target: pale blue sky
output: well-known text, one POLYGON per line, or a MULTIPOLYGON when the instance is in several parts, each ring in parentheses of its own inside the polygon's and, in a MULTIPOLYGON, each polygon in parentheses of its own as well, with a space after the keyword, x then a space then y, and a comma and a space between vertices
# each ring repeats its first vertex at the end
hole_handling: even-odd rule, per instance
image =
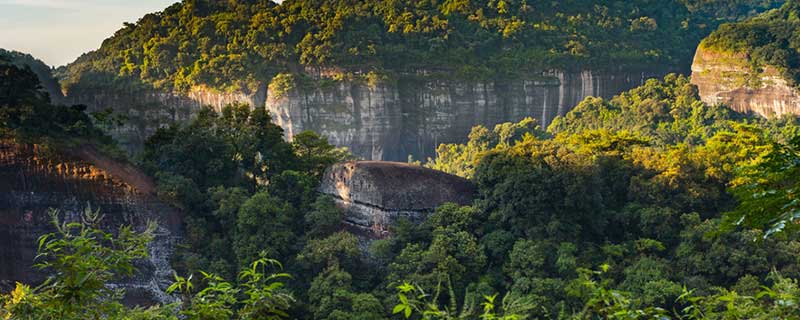
POLYGON ((135 22, 145 14, 162 10, 178 0, 0 0, 0 48, 20 51, 32 54, 52 66, 59 66, 71 62, 83 53, 98 48, 104 39, 108 38, 126 22, 135 22))

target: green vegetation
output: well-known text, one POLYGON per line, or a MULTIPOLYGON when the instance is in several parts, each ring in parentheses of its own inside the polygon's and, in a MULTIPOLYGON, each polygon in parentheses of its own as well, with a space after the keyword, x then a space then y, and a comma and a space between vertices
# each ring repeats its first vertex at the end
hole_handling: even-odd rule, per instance
POLYGON ((121 155, 114 141, 100 128, 106 113, 98 113, 91 116, 85 113, 86 107, 81 105, 70 106, 54 105, 51 101, 48 92, 42 87, 39 76, 25 63, 20 63, 20 56, 7 54, 0 52, 0 139, 12 139, 24 143, 36 143, 55 148, 84 143, 92 143, 106 151, 117 155, 121 155))
MULTIPOLYGON (((229 1, 185 0, 158 13, 146 15, 135 24, 127 24, 95 51, 87 53, 58 73, 67 92, 117 89, 153 88, 184 91, 196 85, 221 90, 255 91, 254 85, 271 83, 273 76, 283 73, 346 73, 366 75, 367 81, 374 81, 374 75, 390 73, 414 73, 420 70, 468 78, 512 77, 552 68, 617 68, 623 66, 648 68, 653 65, 688 66, 696 45, 720 23, 748 16, 779 5, 781 1, 728 1, 706 0, 626 1, 451 0, 397 1, 288 0, 279 5, 267 0, 229 1)), ((282 89, 287 79, 279 78, 282 89)))
POLYGON ((197 320, 256 319, 284 319, 293 298, 282 289, 283 284, 278 280, 291 277, 284 273, 265 273, 269 267, 282 267, 277 261, 262 258, 255 261, 239 274, 240 283, 238 287, 213 274, 201 272, 204 277, 202 289, 194 293, 195 285, 191 277, 185 278, 176 275, 174 284, 167 289, 167 293, 180 292, 184 303, 146 308, 130 308, 122 305, 123 289, 112 289, 107 286, 110 282, 135 274, 135 260, 147 257, 147 244, 152 240, 156 225, 151 223, 144 231, 135 231, 124 225, 114 234, 101 230, 100 225, 103 215, 87 207, 77 222, 60 221, 58 211, 50 211, 56 232, 39 237, 38 267, 51 274, 43 284, 33 288, 19 282, 9 295, 0 295, 0 319, 49 320, 119 319, 124 320, 171 320, 184 319, 197 320))
POLYGON ((31 69, 32 72, 36 74, 41 83, 42 87, 50 94, 52 99, 57 100, 61 95, 59 82, 53 77, 53 69, 40 60, 39 60, 28 54, 12 51, 8 51, 0 48, 0 56, 4 56, 9 61, 13 64, 21 68, 25 68, 26 66, 31 69))
MULTIPOLYGON (((0 296, 0 316, 9 319, 358 319, 412 318, 417 319, 792 319, 800 317, 800 233, 796 232, 800 121, 794 118, 765 120, 745 117, 720 106, 706 106, 686 77, 671 74, 609 99, 589 98, 544 131, 531 119, 471 131, 468 144, 443 145, 431 167, 469 177, 478 186, 478 196, 470 206, 443 204, 418 225, 402 219, 391 228, 392 237, 366 243, 341 227, 342 213, 330 198, 315 192, 324 168, 349 156, 312 132, 301 133, 289 143, 264 110, 229 104, 219 114, 206 107, 191 122, 162 129, 149 139, 137 162, 158 180, 158 195, 184 211, 186 235, 173 264, 180 274, 169 291, 181 298, 180 304, 131 309, 120 303, 121 294, 103 284, 134 272, 133 260, 145 257, 149 231, 139 233, 124 227, 114 234, 95 228, 99 213, 88 210, 82 223, 58 223, 58 232, 41 238, 39 266, 52 271, 50 280, 35 288, 21 284, 10 294, 0 296)), ((76 125, 46 127, 26 119, 54 114, 26 69, 4 64, 2 92, 3 130, 18 137, 65 136, 92 137, 95 131, 80 131, 76 125)), ((75 110, 80 123, 92 123, 92 119, 75 110)), ((58 118, 48 124, 78 124, 58 118)))
POLYGON ((776 68, 791 86, 800 87, 800 37, 797 32, 800 28, 800 4, 795 1, 788 1, 779 9, 770 11, 756 17, 743 22, 723 25, 702 42, 702 46, 711 49, 726 52, 746 54, 754 73, 760 72, 764 67, 769 66, 776 68))
POLYGON ((203 109, 194 120, 187 124, 160 129, 147 141, 139 162, 146 171, 156 177, 159 197, 186 211, 187 241, 190 249, 179 257, 178 265, 185 270, 207 270, 228 278, 236 274, 240 267, 264 254, 271 257, 287 257, 298 253, 306 239, 304 232, 311 229, 323 236, 330 227, 324 225, 331 215, 339 217, 340 213, 332 209, 333 204, 316 195, 316 187, 325 168, 332 164, 349 158, 349 154, 332 146, 324 139, 311 132, 299 133, 292 143, 284 141, 282 129, 271 122, 269 114, 263 109, 250 109, 248 105, 235 104, 227 106, 218 114, 209 108, 203 109))
MULTIPOLYGON (((780 176, 758 169, 739 169, 770 162, 771 155, 798 135, 800 127, 795 119, 763 120, 743 117, 723 107, 704 105, 686 77, 670 75, 662 81, 654 80, 609 100, 588 98, 566 116, 556 119, 546 133, 531 119, 496 126, 493 130, 475 127, 467 144, 441 146, 440 157, 428 166, 470 177, 479 186, 479 197, 472 206, 442 205, 419 226, 403 220, 393 227, 393 237, 372 242, 365 256, 356 236, 340 230, 341 213, 330 198, 317 195, 314 190, 323 167, 344 155, 310 132, 290 145, 279 138, 280 128, 253 120, 263 116, 242 106, 228 106, 220 115, 206 110, 191 124, 162 130, 149 140, 142 163, 158 177, 162 196, 187 209, 187 247, 176 259, 176 266, 184 273, 205 269, 227 279, 247 269, 248 263, 266 255, 285 262, 286 271, 294 276, 284 287, 295 299, 287 312, 290 317, 324 319, 382 319, 387 317, 436 319, 649 318, 725 319, 733 316, 795 318, 797 310, 786 306, 797 301, 799 233, 755 230, 731 223, 740 211, 751 215, 784 214, 767 210, 759 213, 741 208, 765 203, 736 201, 762 189, 784 187, 796 182, 792 171, 780 176), (746 180, 765 181, 751 172, 761 172, 774 179, 756 191, 737 188, 746 180)), ((746 221, 776 222, 762 215, 746 221)), ((793 201, 791 189, 784 194, 786 203, 793 201)), ((765 209, 783 206, 777 200, 765 209)))

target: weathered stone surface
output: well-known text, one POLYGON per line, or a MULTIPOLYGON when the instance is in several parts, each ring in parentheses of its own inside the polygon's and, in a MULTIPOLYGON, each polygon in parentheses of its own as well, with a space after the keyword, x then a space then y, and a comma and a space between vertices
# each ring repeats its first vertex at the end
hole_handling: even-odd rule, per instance
POLYGON ((139 264, 139 274, 111 285, 127 288, 126 301, 131 304, 144 304, 173 300, 164 294, 164 290, 169 285, 173 271, 169 264, 169 259, 181 230, 181 218, 178 212, 156 200, 151 193, 154 188, 151 180, 129 164, 111 159, 89 146, 76 147, 68 151, 56 153, 30 145, 22 145, 0 140, 0 262, 0 282, 10 283, 14 281, 37 283, 43 280, 45 275, 32 267, 37 251, 37 238, 43 234, 54 231, 48 212, 50 208, 60 209, 62 220, 77 221, 87 204, 103 213, 102 228, 115 232, 120 225, 131 225, 139 231, 151 220, 159 223, 156 237, 149 247, 149 258, 139 264))
POLYGON ((394 82, 371 85, 364 83, 343 81, 324 87, 291 91, 283 96, 268 95, 267 107, 271 112, 276 123, 283 127, 289 137, 304 130, 312 130, 328 137, 334 145, 349 147, 353 154, 364 159, 402 161, 412 154, 417 160, 435 156, 435 147, 442 143, 464 142, 472 127, 476 125, 494 126, 499 123, 521 120, 526 117, 534 117, 545 127, 557 116, 565 114, 587 96, 609 97, 642 84, 648 78, 664 76, 667 72, 631 71, 609 72, 586 71, 570 72, 553 71, 534 74, 527 78, 504 81, 465 81, 453 79, 421 80, 419 76, 402 77, 394 82))
POLYGON ((588 70, 577 72, 548 71, 530 75, 522 79, 487 81, 471 81, 443 78, 433 79, 418 75, 406 75, 394 80, 370 84, 363 81, 324 81, 325 85, 303 86, 285 92, 269 92, 267 84, 255 85, 255 92, 223 93, 204 88, 196 88, 185 94, 145 91, 118 92, 75 90, 67 93, 67 102, 75 104, 86 104, 91 112, 110 108, 129 117, 128 123, 114 132, 115 137, 130 149, 135 150, 159 127, 189 119, 203 105, 210 105, 218 109, 230 102, 242 102, 269 109, 275 121, 284 128, 288 138, 305 130, 312 130, 328 137, 333 144, 350 148, 354 155, 364 159, 405 161, 410 154, 419 160, 434 156, 435 147, 442 143, 464 142, 471 128, 476 125, 492 126, 498 123, 521 120, 526 117, 534 117, 545 127, 555 116, 564 114, 587 96, 609 97, 642 84, 646 79, 665 75, 670 70, 664 67, 652 70, 627 70, 596 72, 588 70))
POLYGON ((441 204, 449 202, 465 205, 470 205, 476 191, 474 185, 468 180, 442 172, 406 163, 375 161, 354 161, 334 165, 325 172, 320 188, 320 192, 334 197, 338 205, 346 211, 345 223, 363 230, 369 230, 374 236, 383 236, 387 234, 388 226, 401 217, 406 217, 413 221, 419 221, 441 204))
POLYGON ((705 48, 701 45, 697 50, 692 67, 692 77, 691 82, 697 86, 702 100, 708 104, 723 104, 738 112, 747 113, 753 113, 766 117, 780 116, 787 114, 800 115, 800 91, 793 87, 789 86, 778 70, 770 66, 763 66, 757 70, 752 67, 748 57, 744 54, 738 53, 719 52, 705 48))

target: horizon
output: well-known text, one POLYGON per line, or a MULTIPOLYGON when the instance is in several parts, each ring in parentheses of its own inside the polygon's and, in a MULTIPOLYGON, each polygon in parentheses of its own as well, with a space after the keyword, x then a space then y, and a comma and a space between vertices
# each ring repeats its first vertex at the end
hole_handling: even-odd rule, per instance
POLYGON ((146 14, 161 11, 179 0, 139 0, 135 2, 124 0, 0 0, 0 48, 30 54, 35 58, 41 60, 51 67, 59 67, 72 62, 82 54, 99 48, 103 41, 111 36, 127 22, 134 23, 146 14))

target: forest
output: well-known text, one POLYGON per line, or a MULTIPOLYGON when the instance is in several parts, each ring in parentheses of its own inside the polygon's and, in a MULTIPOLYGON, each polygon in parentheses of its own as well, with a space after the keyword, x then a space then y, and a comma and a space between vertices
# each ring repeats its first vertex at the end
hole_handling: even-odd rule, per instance
MULTIPOLYGON (((177 273, 167 291, 178 299, 174 304, 134 307, 123 305, 121 291, 104 285, 108 280, 136 274, 135 260, 145 258, 154 228, 103 230, 97 226, 103 214, 88 208, 79 221, 68 221, 57 211, 51 212, 55 232, 41 236, 36 266, 51 275, 43 284, 18 284, 13 292, 0 294, 0 316, 4 319, 678 319, 791 319, 800 317, 800 242, 798 228, 797 174, 800 170, 800 127, 796 118, 763 119, 734 112, 724 106, 704 104, 687 77, 673 74, 607 99, 590 97, 543 129, 532 119, 472 129, 465 144, 443 144, 425 166, 466 177, 478 185, 479 195, 471 206, 443 205, 419 224, 401 220, 391 229, 392 237, 364 243, 341 227, 343 213, 330 198, 315 192, 323 171, 330 164, 352 158, 346 150, 338 149, 313 132, 298 133, 290 143, 265 110, 234 103, 219 112, 206 107, 191 122, 163 128, 147 140, 143 153, 128 158, 156 179, 159 197, 185 212, 185 241, 172 261, 177 273)), ((126 158, 102 129, 109 117, 102 113, 85 114, 83 106, 54 106, 31 69, 14 64, 8 56, 0 59, 0 125, 2 138, 64 149, 76 143, 92 143, 126 158)), ((159 28, 179 38, 170 23, 203 27, 180 19, 194 19, 192 12, 212 12, 211 3, 188 1, 122 30, 100 50, 129 37, 138 37, 140 28, 159 28)), ((520 16, 524 1, 488 2, 485 19, 469 20, 471 1, 448 1, 439 6, 453 15, 448 26, 498 28, 506 11, 520 16)), ((307 24, 301 14, 334 14, 323 10, 303 10, 305 4, 328 2, 290 2, 266 12, 298 12, 289 25, 269 14, 255 15, 288 29, 307 24)), ((336 53, 337 37, 311 37, 308 58, 323 64, 327 45, 336 53)), ((435 26, 396 23, 409 33, 438 34, 435 26)), ((367 6, 335 15, 370 22, 358 12, 378 10, 367 6)), ((380 2, 384 9, 408 10, 406 2, 380 2)), ((147 78, 150 63, 133 63, 131 68, 147 78)), ((234 2, 212 2, 234 11, 258 6, 236 6, 234 2)), ((642 2, 640 10, 653 5, 678 5, 671 2, 642 2)), ((156 77, 169 80, 175 70, 166 70, 156 77)), ((217 69, 193 62, 203 72, 217 69)), ((391 54, 389 44, 376 52, 391 54)), ((702 5, 694 4, 694 12, 705 12, 702 5)), ((490 58, 512 51, 490 52, 490 58)), ((611 43, 598 40, 596 49, 611 43)), ((265 33, 290 37, 294 33, 265 33)))
POLYGON ((519 77, 529 72, 559 68, 563 69, 636 67, 646 69, 656 65, 688 68, 697 43, 724 22, 737 21, 783 4, 778 0, 693 0, 637 1, 441 0, 410 1, 406 0, 365 1, 341 0, 286 0, 280 6, 269 0, 232 0, 228 1, 186 0, 171 6, 161 12, 146 15, 136 23, 126 25, 103 43, 99 49, 85 54, 76 61, 57 71, 65 91, 124 90, 151 88, 183 92, 199 86, 223 91, 254 92, 259 84, 270 83, 274 76, 283 73, 300 74, 307 73, 313 76, 390 78, 399 74, 454 75, 466 79, 485 79, 519 77))

